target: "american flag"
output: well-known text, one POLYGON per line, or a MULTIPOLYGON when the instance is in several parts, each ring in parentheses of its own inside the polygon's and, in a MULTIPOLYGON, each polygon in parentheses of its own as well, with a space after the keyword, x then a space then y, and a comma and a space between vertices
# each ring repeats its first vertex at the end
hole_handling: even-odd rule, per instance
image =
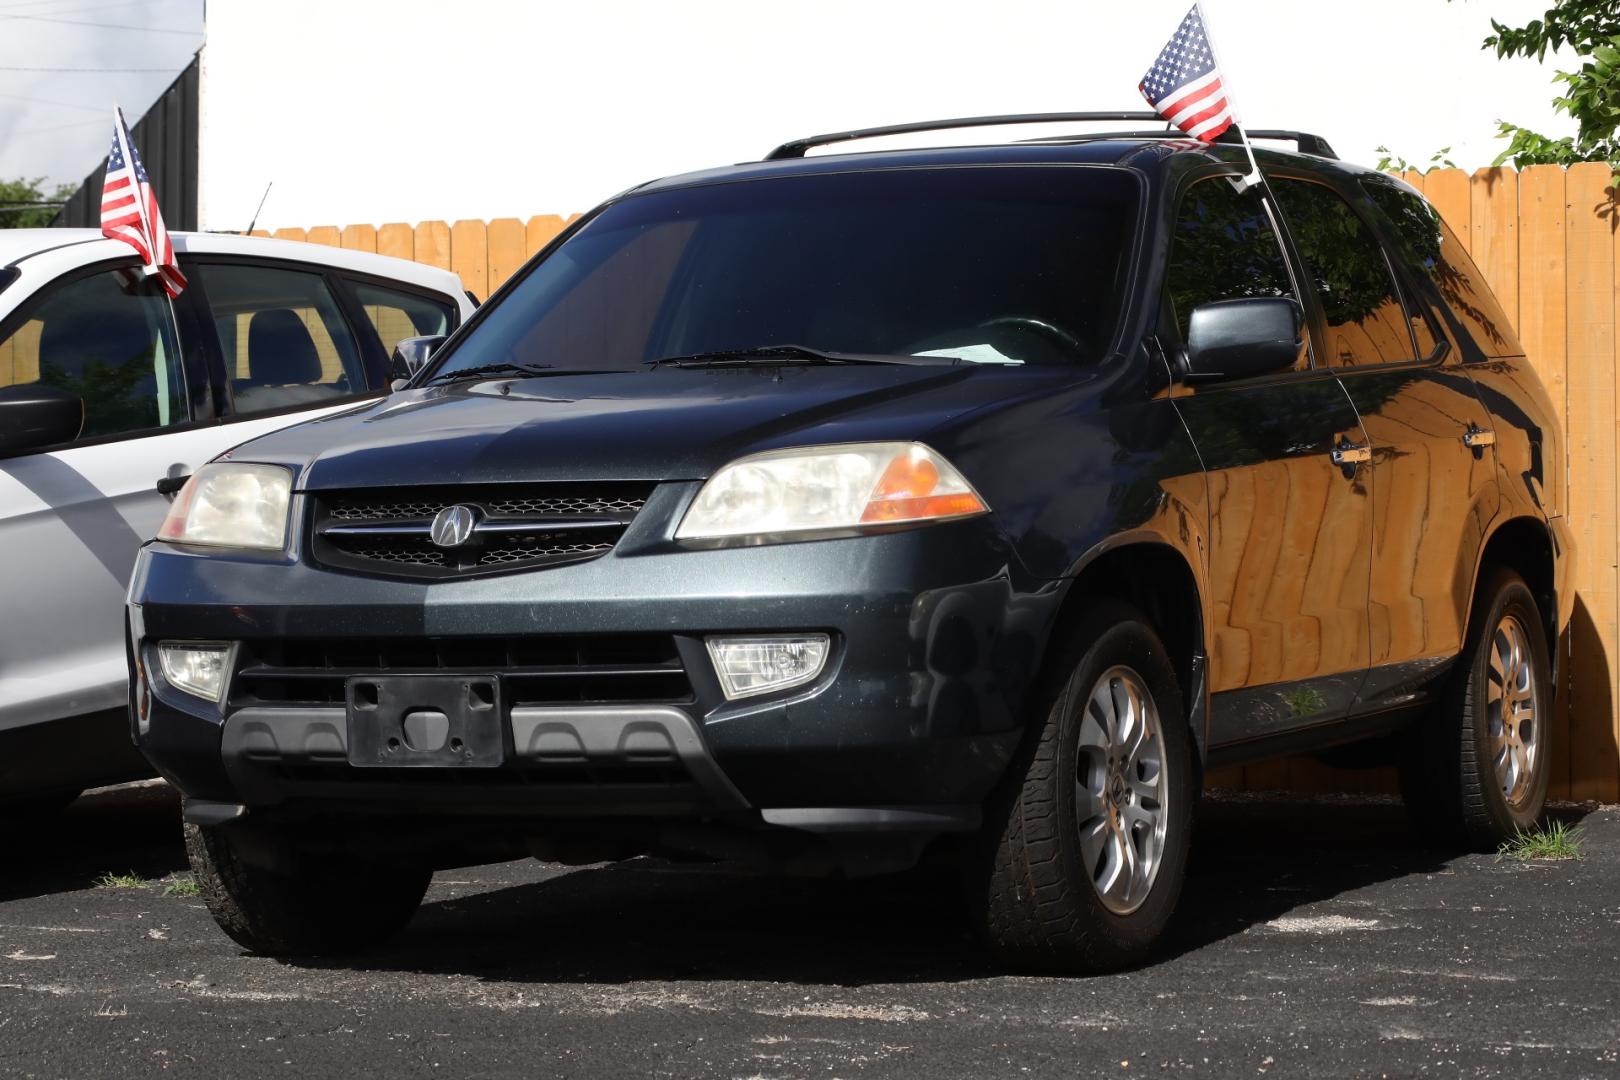
POLYGON ((1195 3, 1138 87, 1144 96, 1160 115, 1179 129, 1204 142, 1212 142, 1237 121, 1236 111, 1224 86, 1199 4, 1195 3))
POLYGON ((157 275, 169 297, 175 297, 186 287, 186 279, 178 267, 173 248, 147 174, 131 139, 121 111, 115 107, 113 140, 105 174, 101 208, 101 231, 104 236, 127 243, 140 255, 148 273, 157 275))

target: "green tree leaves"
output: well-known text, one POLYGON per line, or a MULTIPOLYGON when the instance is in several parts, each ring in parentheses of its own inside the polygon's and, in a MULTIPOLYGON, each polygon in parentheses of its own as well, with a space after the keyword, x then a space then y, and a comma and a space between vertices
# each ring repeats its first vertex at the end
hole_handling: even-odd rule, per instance
POLYGON ((1535 164, 1571 164, 1587 161, 1607 161, 1620 172, 1620 0, 1558 0, 1542 17, 1515 28, 1492 19, 1493 34, 1484 40, 1484 48, 1494 50, 1499 58, 1531 57, 1544 62, 1548 50, 1568 47, 1583 61, 1577 71, 1557 71, 1554 80, 1565 88, 1553 102, 1555 109, 1572 117, 1579 124, 1576 136, 1554 139, 1508 121, 1500 122, 1500 136, 1509 140, 1508 148, 1494 161, 1498 165, 1510 161, 1519 168, 1535 164))

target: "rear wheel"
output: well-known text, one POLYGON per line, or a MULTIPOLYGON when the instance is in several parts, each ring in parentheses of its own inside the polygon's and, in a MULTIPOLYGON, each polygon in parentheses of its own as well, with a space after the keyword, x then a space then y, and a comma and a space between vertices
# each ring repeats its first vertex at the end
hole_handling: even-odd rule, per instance
POLYGON ((1534 596, 1521 577, 1508 569, 1495 568, 1482 580, 1466 644, 1439 709, 1412 734, 1403 754, 1401 777, 1403 795, 1416 824, 1430 840, 1488 851, 1538 821, 1544 806, 1548 784, 1547 721, 1551 713, 1552 693, 1548 647, 1534 596))
POLYGON ((301 851, 287 836, 240 833, 241 826, 201 826, 187 823, 184 828, 188 858, 203 899, 218 925, 236 942, 253 952, 268 955, 330 954, 359 951, 382 943, 401 931, 418 908, 432 874, 427 869, 366 862, 334 855, 301 851), (246 849, 257 848, 257 858, 245 858, 246 849))
POLYGON ((1172 914, 1181 889, 1197 787, 1193 749, 1173 669, 1159 637, 1135 609, 1114 601, 1097 601, 1083 626, 1056 655, 1052 681, 1036 703, 1038 734, 1011 770, 987 820, 984 849, 971 886, 985 937, 999 961, 1020 969, 1071 972, 1108 971, 1139 962, 1151 954, 1172 914))

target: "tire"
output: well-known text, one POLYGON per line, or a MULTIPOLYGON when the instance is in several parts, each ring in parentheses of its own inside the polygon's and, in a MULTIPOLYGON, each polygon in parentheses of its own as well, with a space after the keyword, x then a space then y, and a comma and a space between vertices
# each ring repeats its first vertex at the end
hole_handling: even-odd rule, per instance
POLYGON ((379 945, 401 931, 418 908, 432 874, 428 869, 368 863, 349 858, 300 852, 285 837, 260 834, 252 838, 261 846, 273 846, 279 858, 274 864, 242 858, 243 826, 201 826, 188 823, 183 827, 191 870, 209 911, 224 932, 249 951, 265 955, 316 955, 355 952, 379 945))
POLYGON ((1400 765, 1401 790, 1410 814, 1422 837, 1434 844, 1489 852, 1537 822, 1544 808, 1549 776, 1547 738, 1552 706, 1552 683, 1544 624, 1531 591, 1520 576, 1506 568, 1492 568, 1482 577, 1465 643, 1438 708, 1409 734, 1400 765), (1498 758, 1514 761, 1516 768, 1498 768, 1498 758), (1500 692, 1505 670, 1510 693, 1500 692), (1504 712, 1515 722, 1503 725, 1504 712), (1507 660, 1516 650, 1519 660, 1507 660))
POLYGON ((982 933, 996 961, 1015 970, 1081 974, 1105 972, 1137 964, 1151 956, 1173 914, 1182 886, 1200 777, 1182 699, 1164 644, 1138 611, 1116 600, 1092 602, 1083 623, 1053 648, 1044 684, 1032 702, 1030 737, 988 810, 979 856, 970 871, 969 888, 982 933), (1133 762, 1123 748, 1133 740, 1106 738, 1118 715, 1132 690, 1153 710, 1139 710, 1157 723, 1157 738, 1143 740, 1133 762), (1132 887, 1122 890, 1115 872, 1127 847, 1144 869, 1132 887), (1119 834, 1109 831, 1113 820, 1124 823, 1119 834), (1157 769, 1150 751, 1157 744, 1157 769))

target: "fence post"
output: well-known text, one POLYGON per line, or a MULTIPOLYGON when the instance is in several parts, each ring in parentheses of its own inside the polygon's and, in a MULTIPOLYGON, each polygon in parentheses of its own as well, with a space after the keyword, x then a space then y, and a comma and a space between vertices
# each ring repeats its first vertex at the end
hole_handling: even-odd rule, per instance
POLYGON ((489 296, 488 277, 487 231, 483 220, 458 220, 450 228, 450 268, 460 276, 464 286, 482 301, 489 296))

